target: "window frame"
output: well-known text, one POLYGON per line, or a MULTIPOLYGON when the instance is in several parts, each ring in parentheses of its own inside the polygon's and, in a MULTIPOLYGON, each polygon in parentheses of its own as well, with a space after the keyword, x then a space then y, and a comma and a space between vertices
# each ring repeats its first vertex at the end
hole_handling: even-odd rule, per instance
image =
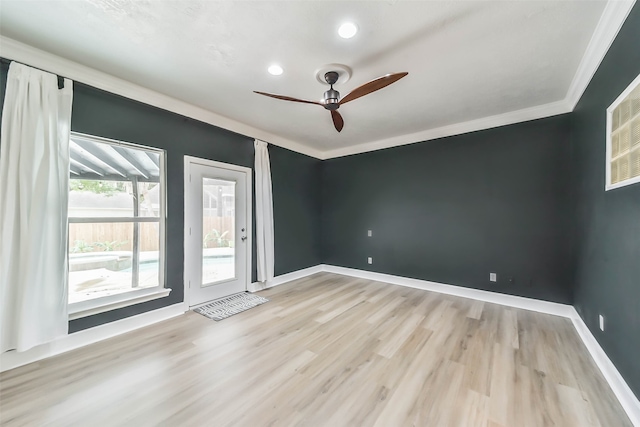
MULTIPOLYGON (((626 180, 618 182, 614 184, 611 183, 612 144, 613 124, 612 125, 614 111, 636 88, 640 86, 640 75, 638 75, 606 110, 606 153, 605 160, 606 164, 605 183, 605 191, 609 191, 615 189, 635 184, 640 183, 640 176, 627 178, 626 180)), ((640 148, 635 149, 640 150, 640 148)))
MULTIPOLYGON (((131 148, 159 154, 158 168, 160 189, 159 194, 159 210, 157 220, 153 217, 97 217, 93 218, 85 217, 71 217, 67 214, 67 224, 76 223, 111 223, 118 222, 143 223, 147 222, 158 223, 159 227, 159 261, 158 286, 147 288, 141 288, 137 289, 132 286, 131 290, 117 294, 95 298, 68 304, 69 320, 76 319, 168 296, 171 291, 166 282, 166 228, 167 224, 166 201, 167 190, 166 163, 166 150, 148 146, 71 131, 71 140, 74 136, 86 140, 90 140, 98 143, 127 148, 131 148)), ((67 261, 67 272, 69 272, 69 265, 67 261)))

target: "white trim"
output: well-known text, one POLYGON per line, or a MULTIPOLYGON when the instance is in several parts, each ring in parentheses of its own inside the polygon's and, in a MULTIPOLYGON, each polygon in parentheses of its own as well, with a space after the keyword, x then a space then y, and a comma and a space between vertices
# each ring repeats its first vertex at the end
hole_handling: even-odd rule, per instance
POLYGON ((427 141, 457 135, 549 117, 572 112, 580 99, 605 56, 634 5, 637 0, 609 0, 606 5, 564 99, 558 101, 514 111, 419 132, 332 150, 323 151, 320 158, 323 160, 427 141))
POLYGON ((635 395, 597 341, 582 319, 573 307, 571 319, 576 330, 595 362, 630 419, 634 426, 640 427, 640 402, 635 395))
POLYGON ((158 261, 159 265, 158 286, 144 289, 133 288, 129 291, 118 294, 105 296, 68 304, 69 320, 76 319, 168 296, 171 291, 165 282, 166 252, 166 235, 167 219, 166 198, 167 192, 166 169, 166 150, 134 143, 77 132, 70 131, 70 141, 75 137, 111 146, 123 147, 146 152, 157 153, 159 157, 159 181, 160 186, 159 201, 159 217, 102 217, 98 218, 78 217, 68 217, 69 223, 89 223, 96 222, 100 223, 117 222, 157 222, 159 227, 159 256, 158 261))
POLYGON ((261 139, 275 145, 317 158, 320 158, 320 151, 299 143, 228 118, 205 109, 157 92, 47 52, 25 44, 4 36, 0 36, 1 56, 5 58, 18 61, 76 81, 81 82, 99 89, 147 104, 253 138, 261 139))
POLYGON ((187 206, 191 206, 190 195, 191 190, 190 167, 190 156, 184 156, 183 195, 184 193, 183 218, 183 302, 186 308, 189 308, 190 277, 187 271, 187 266, 190 266, 189 260, 190 254, 189 246, 190 228, 190 221, 188 217, 188 213, 187 206))
POLYGON ((183 279, 184 285, 184 302, 189 308, 189 284, 190 278, 186 272, 189 261, 190 254, 188 250, 188 231, 191 226, 190 220, 187 216, 187 211, 186 207, 190 202, 189 198, 190 190, 190 164, 196 164, 230 170, 247 174, 245 179, 246 185, 246 233, 247 238, 246 249, 246 275, 245 290, 249 289, 251 285, 252 271, 252 260, 253 246, 252 242, 253 230, 252 226, 253 222, 252 212, 253 208, 252 203, 253 198, 252 187, 252 169, 247 167, 231 164, 185 155, 184 158, 184 242, 184 258, 183 263, 185 270, 183 279))
MULTIPOLYGON (((614 184, 610 184, 611 180, 612 146, 612 136, 613 132, 612 127, 612 119, 614 110, 640 85, 640 73, 625 89, 607 109, 606 112, 606 134, 605 177, 605 191, 607 191, 633 184, 640 183, 640 176, 629 178, 623 181, 618 182, 614 184)), ((632 120, 636 120, 633 116, 632 120)), ((618 132, 620 128, 615 131, 618 132)))
MULTIPOLYGON (((624 181, 622 181, 612 185, 605 185, 605 191, 608 191, 634 184, 640 183, 640 176, 638 177, 630 178, 624 181)), ((607 173, 610 174, 610 165, 607 173)), ((606 178, 609 179, 611 178, 606 178)))
POLYGON ((605 56, 635 3, 635 0, 609 0, 606 5, 577 70, 571 83, 565 99, 571 111, 573 111, 605 56))
POLYGON ((321 152, 323 160, 399 146, 422 142, 457 135, 538 119, 572 112, 569 105, 564 100, 482 118, 418 132, 352 146, 321 152))
POLYGON ((66 352, 82 347, 156 323, 181 315, 186 311, 183 302, 165 307, 77 332, 60 338, 50 343, 41 345, 24 352, 18 352, 12 351, 0 354, 0 372, 2 372, 66 352))
POLYGON ((313 157, 323 160, 415 143, 518 123, 572 112, 633 7, 635 0, 609 0, 606 5, 564 99, 550 103, 419 132, 342 148, 322 151, 256 128, 140 86, 35 48, 6 37, 0 36, 3 57, 25 63, 72 79, 112 93, 226 129, 313 157))
POLYGON ((607 3, 569 88, 565 99, 538 106, 414 133, 333 150, 321 151, 233 120, 168 96, 153 91, 16 41, 0 35, 4 57, 26 63, 107 91, 251 137, 267 141, 273 144, 320 159, 328 159, 414 143, 517 123, 571 112, 576 105, 622 26, 636 0, 628 1, 611 0, 607 3))
POLYGON ((107 297, 70 304, 69 305, 69 320, 73 320, 93 315, 144 302, 162 298, 167 296, 172 292, 170 288, 155 287, 150 289, 139 289, 107 297))
MULTIPOLYGON (((612 118, 614 107, 613 109, 611 105, 606 111, 606 124, 605 147, 605 191, 612 189, 610 184, 611 180, 611 168, 612 146, 612 118)), ((613 102, 616 103, 617 99, 613 102)))
MULTIPOLYGON (((261 289, 252 289, 252 292, 276 286, 321 272, 327 272, 378 281, 403 286, 457 296, 569 318, 593 359, 634 425, 640 427, 640 403, 634 394, 585 324, 573 306, 527 298, 421 280, 367 271, 321 264, 275 277, 263 288, 261 283, 253 283, 251 287, 257 286, 261 289)), ((5 371, 129 332, 182 314, 188 310, 188 306, 183 302, 71 334, 52 342, 21 353, 11 352, 0 354, 0 373, 5 371)))
POLYGON ((606 112, 612 114, 613 112, 624 100, 640 83, 640 73, 625 89, 612 103, 607 109, 606 112))
POLYGON ((185 166, 189 163, 193 163, 201 165, 224 169, 230 170, 238 172, 247 173, 251 177, 252 173, 252 169, 247 167, 206 159, 201 158, 192 156, 185 155, 185 166))
POLYGON ((578 334, 634 426, 640 427, 640 402, 596 340, 573 306, 534 299, 463 287, 367 271, 328 265, 321 265, 322 271, 414 288, 467 298, 564 317, 571 320, 578 334))
POLYGON ((255 292, 284 284, 288 282, 296 280, 324 271, 322 264, 314 266, 277 276, 270 280, 266 282, 252 282, 248 290, 251 292, 255 292))
POLYGON ((413 288, 482 301, 549 314, 570 318, 574 310, 571 305, 562 304, 535 299, 470 288, 411 278, 361 270, 329 265, 323 265, 323 271, 343 275, 388 283, 413 288))

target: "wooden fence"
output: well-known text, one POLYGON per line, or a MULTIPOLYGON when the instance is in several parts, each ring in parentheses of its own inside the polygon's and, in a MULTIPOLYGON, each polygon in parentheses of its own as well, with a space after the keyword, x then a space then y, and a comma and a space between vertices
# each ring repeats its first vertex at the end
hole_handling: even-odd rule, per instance
MULTIPOLYGON (((113 250, 126 251, 131 251, 133 242, 133 223, 71 223, 69 227, 69 245, 71 251, 80 252, 96 252, 113 250)), ((203 227, 203 239, 208 232, 210 240, 206 243, 208 248, 217 247, 214 229, 221 234, 227 231, 223 238, 232 244, 235 239, 233 227, 234 217, 205 217, 203 227)), ((159 223, 140 223, 140 251, 159 251, 159 223)))

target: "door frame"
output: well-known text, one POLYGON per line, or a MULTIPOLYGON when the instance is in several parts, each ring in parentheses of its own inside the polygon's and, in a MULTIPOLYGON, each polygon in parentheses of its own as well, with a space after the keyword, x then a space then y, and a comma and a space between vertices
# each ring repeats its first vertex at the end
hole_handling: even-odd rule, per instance
POLYGON ((188 244, 192 223, 189 215, 187 215, 187 207, 191 201, 190 191, 190 177, 191 169, 190 165, 193 163, 200 165, 230 170, 246 174, 246 217, 247 225, 246 264, 246 276, 245 291, 248 290, 252 279, 252 254, 253 250, 252 241, 253 230, 252 225, 252 202, 253 198, 252 189, 252 174, 253 170, 250 168, 216 161, 185 155, 184 160, 184 237, 183 245, 184 247, 183 270, 184 294, 184 303, 187 311, 190 307, 190 294, 189 290, 192 277, 188 269, 188 264, 187 260, 198 254, 191 254, 192 250, 188 244))

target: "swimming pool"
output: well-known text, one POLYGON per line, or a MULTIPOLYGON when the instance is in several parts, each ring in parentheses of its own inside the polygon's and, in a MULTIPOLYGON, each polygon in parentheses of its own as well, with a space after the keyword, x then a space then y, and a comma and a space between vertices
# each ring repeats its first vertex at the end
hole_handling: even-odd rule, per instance
MULTIPOLYGON (((232 265, 234 260, 233 256, 218 256, 205 256, 203 259, 203 266, 209 266, 216 265, 225 266, 232 265)), ((158 270, 159 266, 158 259, 152 259, 140 262, 139 271, 142 272, 148 272, 158 270)), ((128 268, 120 271, 127 272, 131 272, 133 268, 128 268)))

